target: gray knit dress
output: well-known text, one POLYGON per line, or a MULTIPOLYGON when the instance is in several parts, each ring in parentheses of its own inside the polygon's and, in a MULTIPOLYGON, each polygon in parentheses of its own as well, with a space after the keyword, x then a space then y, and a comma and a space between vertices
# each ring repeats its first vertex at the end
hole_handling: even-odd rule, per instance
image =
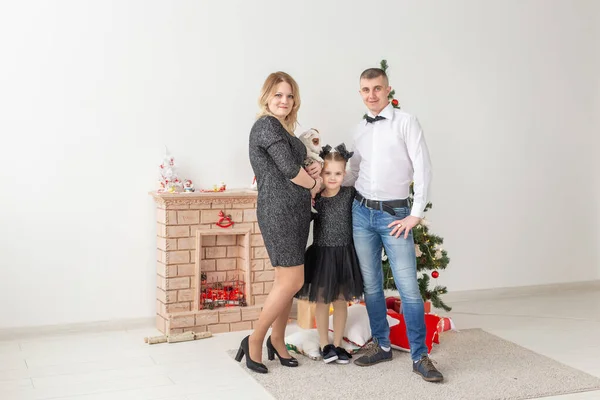
POLYGON ((291 179, 297 176, 306 156, 306 148, 300 140, 287 132, 277 118, 270 116, 258 118, 251 130, 249 141, 249 157, 256 179, 258 188, 257 215, 258 222, 272 266, 286 267, 304 264, 304 256, 309 233, 311 218, 311 201, 310 190, 294 184, 291 179))

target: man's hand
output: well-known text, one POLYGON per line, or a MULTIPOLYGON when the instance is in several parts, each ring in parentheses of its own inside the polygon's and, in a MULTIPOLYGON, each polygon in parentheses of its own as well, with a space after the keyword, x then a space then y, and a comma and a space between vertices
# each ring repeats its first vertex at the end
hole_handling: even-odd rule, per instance
POLYGON ((410 215, 405 218, 401 220, 394 221, 388 225, 389 228, 394 227, 389 235, 394 236, 397 238, 404 232, 404 238, 407 239, 410 231, 412 229, 421 222, 421 218, 415 217, 410 215))
POLYGON ((321 163, 317 161, 315 161, 309 165, 306 169, 307 173, 314 179, 316 179, 320 176, 322 168, 321 163))

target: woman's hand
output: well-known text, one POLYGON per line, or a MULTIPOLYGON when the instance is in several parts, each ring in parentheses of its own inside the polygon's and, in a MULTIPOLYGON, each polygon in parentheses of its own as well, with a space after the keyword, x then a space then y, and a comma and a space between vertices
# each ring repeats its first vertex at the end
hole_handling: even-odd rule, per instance
POLYGON ((309 166, 305 168, 307 172, 313 179, 317 179, 320 175, 322 170, 322 166, 320 162, 316 161, 312 162, 309 166))
POLYGON ((321 188, 323 183, 323 179, 320 177, 318 177, 314 180, 316 181, 316 185, 310 190, 311 196, 313 199, 317 196, 315 195, 321 192, 321 188))

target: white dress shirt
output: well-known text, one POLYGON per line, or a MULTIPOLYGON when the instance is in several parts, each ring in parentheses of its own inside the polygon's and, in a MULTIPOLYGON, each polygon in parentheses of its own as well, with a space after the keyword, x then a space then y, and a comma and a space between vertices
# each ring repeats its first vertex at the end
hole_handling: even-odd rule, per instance
MULTIPOLYGON (((367 124, 366 119, 359 123, 354 134, 353 147, 354 154, 350 161, 350 166, 343 185, 355 185, 356 190, 367 199, 385 201, 390 200, 405 199, 410 195, 410 185, 414 180, 414 199, 411 211, 412 216, 422 218, 424 214, 424 209, 427 204, 431 178, 431 163, 428 150, 422 130, 417 118, 389 104, 378 114, 386 119, 367 124)), ((375 117, 369 112, 369 117, 375 117)))

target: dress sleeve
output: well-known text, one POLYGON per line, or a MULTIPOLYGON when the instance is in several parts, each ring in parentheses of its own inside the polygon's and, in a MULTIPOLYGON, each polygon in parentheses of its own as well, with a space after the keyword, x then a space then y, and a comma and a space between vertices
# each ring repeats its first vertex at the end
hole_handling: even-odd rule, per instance
MULTIPOLYGON (((265 117, 258 121, 255 126, 255 131, 253 132, 256 136, 259 147, 263 148, 267 152, 283 175, 288 179, 294 179, 298 174, 302 166, 294 161, 294 157, 288 141, 282 134, 283 127, 272 117, 265 117)), ((289 134, 284 131, 283 134, 289 134)))

